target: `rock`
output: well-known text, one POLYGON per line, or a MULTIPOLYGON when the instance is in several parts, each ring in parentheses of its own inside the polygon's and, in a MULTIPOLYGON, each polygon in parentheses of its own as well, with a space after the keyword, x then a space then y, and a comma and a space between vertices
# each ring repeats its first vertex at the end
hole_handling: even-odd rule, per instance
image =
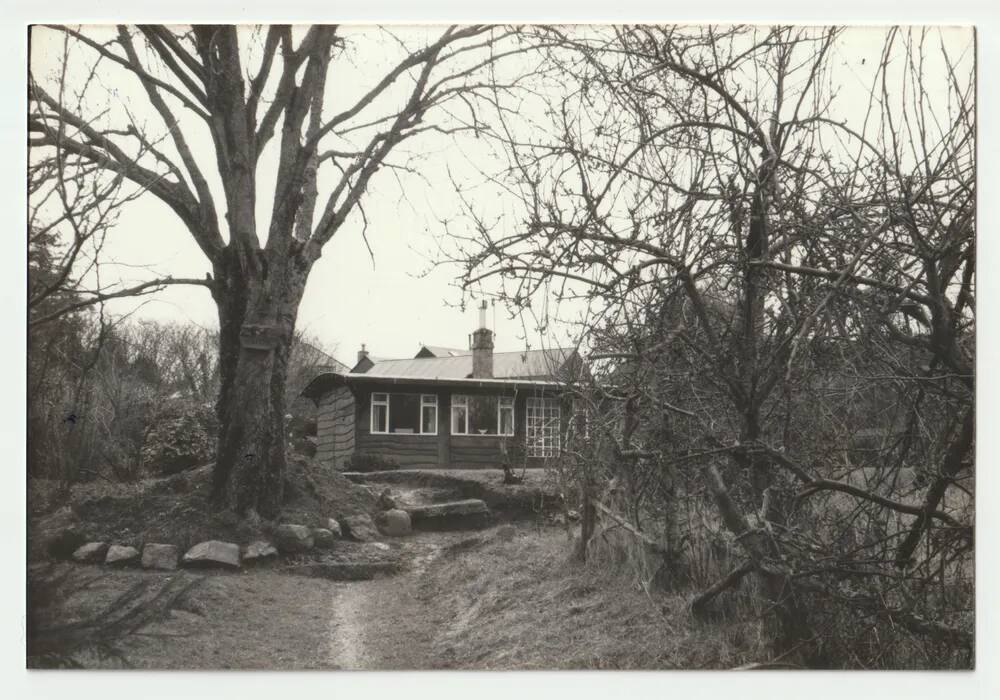
POLYGON ((143 547, 141 562, 142 567, 148 569, 173 570, 177 568, 178 564, 178 551, 176 546, 168 544, 147 544, 143 547))
POLYGON ((381 542, 370 542, 366 545, 372 548, 377 549, 381 551, 387 551, 391 549, 388 544, 381 542))
POLYGON ((343 517, 341 522, 348 536, 355 540, 363 542, 373 541, 378 539, 380 535, 369 515, 362 514, 343 517))
POLYGON ((49 556, 59 559, 69 559, 82 546, 86 544, 87 540, 83 534, 73 527, 70 527, 60 531, 49 539, 46 544, 46 548, 49 556))
POLYGON ((243 554, 243 563, 250 564, 277 557, 278 551, 274 546, 267 542, 263 541, 254 541, 247 546, 243 554))
POLYGON ((278 550, 283 553, 298 553, 310 550, 314 545, 314 538, 311 530, 303 525, 291 524, 282 524, 276 530, 274 534, 275 544, 278 550))
POLYGON ((411 517, 411 522, 414 529, 434 530, 478 529, 486 526, 490 523, 491 514, 484 501, 477 499, 467 499, 458 501, 411 507, 407 509, 411 517))
POLYGON ((580 515, 578 511, 573 509, 567 510, 566 516, 569 520, 573 521, 577 521, 580 519, 580 515))
POLYGON ((378 495, 377 505, 380 510, 385 511, 397 509, 397 505, 395 499, 393 498, 389 489, 385 489, 378 495))
POLYGON ((72 557, 75 561, 82 563, 98 563, 103 561, 109 546, 106 542, 89 542, 79 547, 73 552, 72 557))
POLYGON ((207 567, 218 566, 232 568, 240 568, 240 553, 238 544, 214 540, 197 543, 183 555, 183 562, 186 566, 199 567, 207 567))
POLYGON ((336 538, 331 530, 324 528, 314 528, 312 532, 314 543, 317 548, 328 549, 334 546, 336 538))
POLYGON ((410 534, 412 530, 410 514, 405 511, 398 509, 391 509, 382 512, 376 518, 376 524, 383 534, 394 537, 400 537, 410 534))
POLYGON ((339 538, 343 537, 343 533, 340 524, 337 520, 333 518, 329 518, 327 521, 326 529, 330 530, 335 537, 339 538))
POLYGON ((110 565, 125 566, 139 563, 140 553, 135 547, 119 545, 111 545, 108 549, 105 559, 105 564, 110 565))

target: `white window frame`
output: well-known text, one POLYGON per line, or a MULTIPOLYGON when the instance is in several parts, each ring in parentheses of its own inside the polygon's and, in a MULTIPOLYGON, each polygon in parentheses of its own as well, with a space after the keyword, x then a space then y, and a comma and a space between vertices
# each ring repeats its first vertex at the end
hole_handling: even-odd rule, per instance
POLYGON ((586 440, 589 436, 590 421, 589 420, 589 407, 586 401, 581 398, 572 398, 572 419, 570 423, 571 428, 576 434, 578 424, 582 424, 583 429, 580 437, 586 440), (579 422, 578 418, 583 418, 579 422))
POLYGON ((526 407, 526 424, 525 435, 527 456, 544 458, 558 456, 561 450, 561 404, 558 398, 548 397, 528 397, 526 407))
POLYGON ((437 435, 439 430, 438 399, 437 394, 420 394, 419 434, 424 435, 437 435), (424 432, 424 409, 432 407, 434 416, 433 424, 434 428, 433 432, 424 432))
POLYGON ((516 419, 515 402, 514 397, 499 396, 498 398, 497 415, 497 435, 501 437, 509 437, 516 435, 516 419), (502 427, 503 423, 502 418, 502 414, 505 409, 509 409, 511 416, 510 426, 512 431, 508 433, 503 432, 502 427))
POLYGON ((451 434, 456 435, 469 435, 469 395, 453 394, 451 398, 449 416, 449 429, 451 434), (455 431, 454 418, 454 412, 456 408, 464 408, 465 416, 463 431, 459 432, 455 431))
POLYGON ((371 392, 370 413, 370 434, 389 434, 390 422, 390 404, 388 392, 371 392), (384 406, 386 416, 385 431, 375 430, 375 406, 384 406), (378 399, 381 395, 385 399, 378 399))

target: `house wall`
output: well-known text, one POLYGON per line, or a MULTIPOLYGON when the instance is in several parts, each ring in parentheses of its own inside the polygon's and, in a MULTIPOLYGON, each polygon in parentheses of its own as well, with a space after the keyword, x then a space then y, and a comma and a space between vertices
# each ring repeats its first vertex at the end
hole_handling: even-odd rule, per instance
POLYGON ((347 387, 339 387, 321 397, 317 413, 317 453, 316 458, 320 463, 329 465, 335 469, 342 469, 344 461, 354 452, 356 444, 356 428, 355 424, 357 412, 354 395, 347 387))
MULTIPOLYGON (((404 387, 383 386, 351 390, 341 387, 327 394, 321 399, 318 426, 319 445, 317 459, 337 469, 343 469, 344 460, 353 453, 364 453, 395 461, 402 468, 501 468, 504 461, 501 441, 524 447, 527 397, 535 395, 552 395, 551 391, 520 390, 515 393, 515 436, 450 435, 450 410, 452 393, 463 394, 496 395, 498 390, 478 389, 444 389, 431 385, 408 385, 404 387), (435 394, 438 398, 438 435, 370 433, 370 397, 373 390, 394 393, 435 394)), ((527 458, 527 466, 533 468, 545 466, 543 458, 527 458)), ((569 412, 565 406, 562 413, 564 423, 568 420, 569 412)))

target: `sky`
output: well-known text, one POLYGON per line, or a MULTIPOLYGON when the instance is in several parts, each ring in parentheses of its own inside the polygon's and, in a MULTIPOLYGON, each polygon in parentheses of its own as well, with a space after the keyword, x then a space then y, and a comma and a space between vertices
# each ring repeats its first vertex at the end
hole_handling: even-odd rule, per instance
MULTIPOLYGON (((362 221, 356 212, 331 241, 312 270, 299 313, 298 328, 349 365, 362 343, 377 357, 411 357, 422 343, 464 348, 477 324, 476 302, 460 308, 463 298, 455 283, 460 267, 434 264, 445 230, 442 220, 447 219, 452 230, 470 230, 450 179, 471 187, 504 164, 486 146, 467 138, 454 139, 434 135, 418 137, 406 146, 408 154, 419 154, 418 175, 381 172, 373 179, 363 203, 368 220, 367 243, 362 234, 362 221)), ((134 283, 158 275, 202 278, 211 268, 178 218, 152 195, 144 195, 124 208, 106 248, 108 263, 102 270, 103 279, 134 283)), ((348 53, 333 63, 331 101, 323 111, 330 114, 379 78, 399 56, 394 43, 367 26, 350 29, 348 53)), ((834 58, 842 87, 832 115, 850 116, 867 98, 867 85, 882 46, 882 31, 857 27, 847 31, 834 58)), ((108 307, 111 312, 166 321, 189 321, 208 328, 216 325, 214 302, 204 287, 172 286, 150 298, 114 300, 108 307)), ((571 344, 572 326, 557 322, 540 331, 531 317, 514 317, 500 305, 488 312, 488 324, 495 330, 497 351, 571 344)), ((102 67, 94 95, 104 98, 112 115, 125 104, 134 118, 155 130, 159 124, 134 79, 112 66, 102 67)), ((33 37, 31 62, 35 75, 51 74, 61 57, 63 42, 59 33, 39 28, 33 37)), ((266 185, 274 176, 274 140, 259 167, 258 221, 267 222, 270 203, 266 185)), ((189 122, 183 127, 206 173, 214 171, 208 132, 189 122)), ((473 191, 487 210, 506 215, 500 226, 516 227, 517 218, 498 193, 482 186, 473 191)), ((441 31, 436 26, 394 27, 395 35, 418 46, 441 31)), ((86 31, 97 39, 110 39, 111 27, 89 27, 86 31)), ((240 40, 252 53, 260 38, 247 30, 240 40)), ((951 30, 953 42, 969 43, 968 30, 951 30)), ((211 182, 221 215, 225 203, 218 182, 211 182)), ((77 60, 71 64, 78 81, 88 61, 77 60)), ((89 107, 100 112, 104 107, 96 97, 89 107)), ((333 180, 320 178, 320 193, 333 180)), ((82 49, 79 60, 93 55, 82 49)), ((568 309, 565 315, 571 317, 580 309, 568 309)))
MULTIPOLYGON (((483 150, 468 149, 468 143, 435 135, 419 136, 404 149, 406 155, 418 154, 419 175, 382 171, 374 177, 363 202, 368 221, 367 242, 362 235, 362 219, 356 212, 327 245, 311 273, 298 318, 298 327, 346 363, 364 343, 373 355, 383 357, 412 357, 422 344, 467 348, 469 334, 479 325, 475 302, 461 309, 462 295, 454 284, 459 271, 454 265, 436 265, 444 218, 461 228, 460 207, 451 184, 451 176, 465 184, 497 166, 483 150)), ((124 208, 106 245, 102 279, 134 283, 156 276, 203 278, 211 268, 185 227, 167 206, 151 195, 144 195, 124 208)), ((399 57, 392 44, 368 27, 352 27, 347 33, 354 43, 343 61, 335 61, 330 72, 338 82, 327 92, 344 105, 384 73, 399 57)), ((167 321, 189 321, 209 328, 216 325, 216 310, 207 288, 171 286, 154 296, 110 301, 107 308, 111 313, 167 321)), ((90 109, 121 117, 121 104, 152 132, 161 127, 134 79, 117 67, 105 64, 97 76, 90 109)), ((531 319, 514 318, 501 306, 493 306, 487 314, 498 351, 557 346, 568 338, 551 327, 541 335, 531 319)), ((63 48, 61 33, 42 28, 33 35, 31 61, 36 76, 52 75, 61 60, 63 48)), ((267 222, 271 200, 267 188, 275 173, 276 138, 262 157, 259 169, 258 221, 267 222)), ((214 154, 206 130, 181 116, 183 127, 203 170, 211 177, 214 154)), ((418 46, 441 33, 439 27, 394 27, 393 33, 418 46)), ((71 83, 80 84, 91 53, 84 47, 70 66, 76 73, 71 83)), ((102 41, 112 38, 112 27, 86 27, 86 34, 102 41)), ((225 201, 218 183, 210 182, 221 217, 225 201)), ((329 191, 333 180, 320 177, 320 192, 329 191)), ((252 47, 259 39, 247 33, 240 42, 252 47)), ((341 105, 327 104, 323 113, 333 113, 341 105)))

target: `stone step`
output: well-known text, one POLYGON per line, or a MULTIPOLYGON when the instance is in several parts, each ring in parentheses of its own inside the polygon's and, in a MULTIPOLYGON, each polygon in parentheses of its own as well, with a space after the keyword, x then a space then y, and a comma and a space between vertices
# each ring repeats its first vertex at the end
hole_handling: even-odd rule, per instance
POLYGON ((466 499, 455 501, 417 506, 405 507, 410 516, 413 529, 428 530, 449 530, 480 529, 488 526, 492 519, 490 510, 484 501, 479 499, 466 499))

